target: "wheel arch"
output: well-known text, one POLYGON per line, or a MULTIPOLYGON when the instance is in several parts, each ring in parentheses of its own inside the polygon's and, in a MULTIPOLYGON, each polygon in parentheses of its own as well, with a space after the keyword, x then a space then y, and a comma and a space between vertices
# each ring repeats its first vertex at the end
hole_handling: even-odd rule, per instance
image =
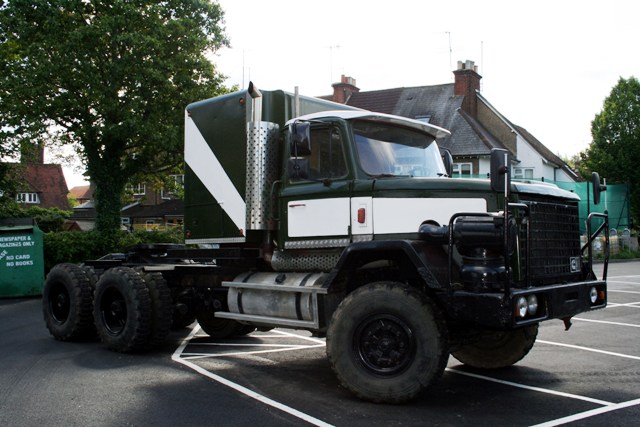
POLYGON ((325 285, 331 293, 335 292, 347 295, 362 286, 373 281, 387 280, 405 283, 422 291, 429 295, 439 288, 443 290, 446 270, 445 255, 440 256, 434 248, 419 241, 399 240, 384 240, 355 243, 349 246, 343 253, 336 266, 329 275, 325 285), (377 277, 370 278, 370 274, 377 277))

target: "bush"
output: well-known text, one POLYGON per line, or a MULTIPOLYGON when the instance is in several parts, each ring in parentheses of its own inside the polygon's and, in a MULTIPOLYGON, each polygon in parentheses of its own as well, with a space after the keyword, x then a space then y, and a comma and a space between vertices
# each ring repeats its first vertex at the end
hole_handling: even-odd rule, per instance
POLYGON ((115 241, 105 237, 96 231, 80 232, 76 231, 50 232, 44 234, 44 259, 46 272, 50 270, 54 265, 65 262, 78 263, 99 258, 109 253, 122 252, 125 248, 139 244, 160 243, 183 243, 182 228, 177 228, 167 232, 151 231, 119 232, 115 241))
POLYGON ((60 208, 43 208, 35 206, 27 208, 22 208, 12 200, 5 200, 0 205, 0 218, 34 218, 40 229, 44 232, 62 231, 64 221, 70 217, 72 212, 59 209, 60 208))

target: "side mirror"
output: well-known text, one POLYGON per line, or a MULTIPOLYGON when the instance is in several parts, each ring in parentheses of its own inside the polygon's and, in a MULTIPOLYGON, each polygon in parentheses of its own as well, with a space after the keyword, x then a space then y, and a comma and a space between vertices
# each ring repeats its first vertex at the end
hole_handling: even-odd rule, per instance
POLYGON ((448 176, 451 177, 453 172, 453 160, 451 152, 447 149, 445 149, 443 155, 443 161, 445 168, 445 170, 448 176))
POLYGON ((593 196, 594 204, 597 205, 600 203, 600 197, 602 192, 606 191, 606 186, 600 184, 600 178, 598 173, 596 172, 592 172, 592 176, 591 180, 593 188, 593 196))
POLYGON ((310 135, 310 122, 296 122, 291 125, 290 156, 295 157, 307 156, 311 154, 310 135))
POLYGON ((510 193, 511 180, 510 166, 511 162, 509 151, 502 149, 491 149, 490 173, 491 189, 497 192, 503 192, 506 198, 510 193))

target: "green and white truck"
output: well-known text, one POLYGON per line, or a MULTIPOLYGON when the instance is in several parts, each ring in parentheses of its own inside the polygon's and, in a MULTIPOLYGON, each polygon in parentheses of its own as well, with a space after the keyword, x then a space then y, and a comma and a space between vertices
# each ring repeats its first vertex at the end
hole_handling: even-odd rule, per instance
MULTIPOLYGON (((449 134, 446 130, 421 121, 367 111, 282 91, 260 91, 253 84, 246 90, 190 104, 185 111, 185 245, 144 245, 78 265, 67 263, 52 268, 44 284, 43 307, 46 326, 57 340, 74 340, 97 334, 112 351, 140 352, 162 343, 172 326, 184 326, 196 321, 215 340, 277 327, 307 330, 326 339, 326 353, 341 384, 360 398, 376 402, 402 402, 411 399, 442 376, 449 354, 468 366, 491 369, 512 365, 522 359, 535 343, 539 322, 561 318, 569 328, 571 316, 607 306, 606 258, 600 280, 594 272, 590 243, 608 227, 606 214, 593 214, 587 221, 603 223, 580 244, 578 196, 548 184, 510 181, 510 156, 506 150, 493 150, 490 179, 451 179, 451 154, 439 150, 436 140, 449 134)), ((594 195, 604 190, 594 173, 594 195)))

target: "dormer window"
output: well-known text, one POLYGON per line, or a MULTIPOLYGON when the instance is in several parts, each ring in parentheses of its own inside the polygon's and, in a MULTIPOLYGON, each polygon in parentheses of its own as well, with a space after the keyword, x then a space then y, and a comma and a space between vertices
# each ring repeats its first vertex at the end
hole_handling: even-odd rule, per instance
POLYGON ((40 201, 38 193, 33 192, 35 193, 17 193, 16 196, 16 202, 18 203, 31 204, 40 204, 40 201))

